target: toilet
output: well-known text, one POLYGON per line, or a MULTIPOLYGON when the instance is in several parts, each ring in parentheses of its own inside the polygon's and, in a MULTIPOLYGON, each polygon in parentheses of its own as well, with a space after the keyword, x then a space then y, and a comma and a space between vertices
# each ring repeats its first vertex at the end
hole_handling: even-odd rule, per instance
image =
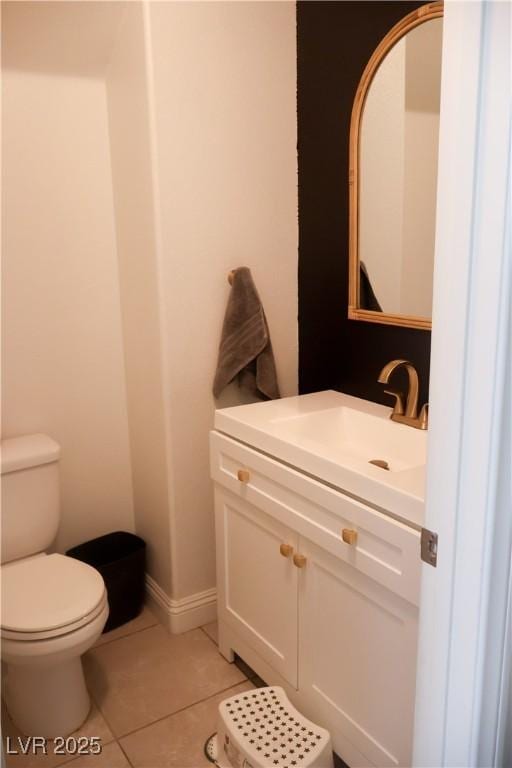
POLYGON ((1 445, 2 507, 1 575, 1 653, 4 666, 3 695, 11 719, 24 735, 45 737, 66 736, 81 726, 88 716, 90 701, 84 679, 81 657, 99 638, 108 617, 107 593, 101 575, 89 565, 60 554, 45 554, 57 534, 60 519, 59 496, 59 469, 60 447, 54 440, 42 433, 4 440, 1 445))

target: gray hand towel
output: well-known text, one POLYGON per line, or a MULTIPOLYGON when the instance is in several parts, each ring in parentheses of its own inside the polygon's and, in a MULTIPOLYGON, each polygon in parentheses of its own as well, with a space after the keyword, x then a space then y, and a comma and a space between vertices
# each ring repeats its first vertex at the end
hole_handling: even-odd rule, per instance
POLYGON ((222 390, 238 375, 241 386, 247 387, 257 396, 266 399, 275 399, 280 397, 273 353, 267 324, 263 308, 249 269, 245 267, 240 267, 232 272, 232 286, 228 301, 223 325, 216 372, 213 387, 213 396, 218 397, 222 390))

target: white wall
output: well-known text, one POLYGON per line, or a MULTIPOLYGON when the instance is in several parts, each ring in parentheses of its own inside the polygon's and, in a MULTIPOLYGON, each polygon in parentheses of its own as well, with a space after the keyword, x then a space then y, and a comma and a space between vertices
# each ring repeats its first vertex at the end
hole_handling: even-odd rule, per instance
POLYGON ((89 0, 73 0, 72 4, 61 0, 2 0, 2 68, 34 73, 47 73, 64 76, 69 75, 84 77, 102 77, 111 53, 124 3, 116 0, 102 0, 96 3, 89 0))
MULTIPOLYGON (((3 74, 3 392, 3 437, 39 431, 48 433, 62 445, 62 522, 56 546, 62 549, 115 528, 133 529, 133 513, 115 240, 105 88, 100 79, 6 70, 3 74)), ((4 19, 4 34, 10 34, 4 19)))
MULTIPOLYGON (((64 520, 60 542, 62 547, 116 527, 134 528, 148 541, 148 568, 162 607, 175 615, 195 605, 180 625, 214 610, 215 564, 212 485, 209 476, 208 441, 215 405, 211 391, 228 291, 227 271, 243 264, 251 268, 268 317, 282 394, 297 393, 297 208, 295 4, 289 2, 39 3, 8 4, 8 66, 5 107, 6 263, 5 435, 40 429, 54 435, 63 445, 64 520)), ((233 384, 222 394, 219 405, 237 404, 247 398, 233 384)))
POLYGON ((161 347, 161 308, 156 246, 150 135, 145 38, 142 7, 140 3, 125 3, 123 17, 106 73, 111 151, 123 330, 135 522, 136 530, 147 542, 147 570, 165 592, 171 594, 171 557, 168 452, 166 442, 166 425, 168 418, 165 410, 161 347))
MULTIPOLYGON (((226 275, 231 267, 250 266, 264 304, 273 342, 282 394, 294 394, 297 387, 297 209, 295 5, 289 2, 195 3, 153 3, 150 7, 159 188, 160 194, 166 355, 170 381, 168 396, 173 450, 174 489, 173 597, 178 598, 215 586, 212 485, 209 478, 208 432, 212 424, 214 404, 211 391, 223 316, 229 288, 226 275)), ((239 402, 238 392, 233 387, 222 404, 239 402)))

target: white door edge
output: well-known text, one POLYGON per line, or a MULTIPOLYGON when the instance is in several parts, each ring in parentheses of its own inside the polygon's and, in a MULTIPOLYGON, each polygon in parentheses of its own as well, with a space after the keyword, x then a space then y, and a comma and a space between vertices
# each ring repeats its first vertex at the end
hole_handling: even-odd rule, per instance
POLYGON ((414 752, 414 766, 448 766, 499 765, 504 751, 504 703, 507 698, 504 670, 512 530, 510 483, 510 411, 511 389, 506 387, 510 355, 511 332, 509 311, 511 291, 510 218, 510 3, 449 0, 445 4, 437 221, 430 398, 429 457, 427 475, 426 527, 439 533, 438 568, 423 565, 414 752), (503 653, 485 656, 490 647, 503 653))

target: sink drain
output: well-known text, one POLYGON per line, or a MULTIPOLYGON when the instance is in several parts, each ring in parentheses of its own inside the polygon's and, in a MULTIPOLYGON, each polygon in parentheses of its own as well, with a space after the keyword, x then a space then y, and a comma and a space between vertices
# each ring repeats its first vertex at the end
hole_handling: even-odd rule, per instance
POLYGON ((388 471, 389 471, 389 464, 386 460, 378 459, 374 459, 367 462, 369 463, 376 466, 388 471))

